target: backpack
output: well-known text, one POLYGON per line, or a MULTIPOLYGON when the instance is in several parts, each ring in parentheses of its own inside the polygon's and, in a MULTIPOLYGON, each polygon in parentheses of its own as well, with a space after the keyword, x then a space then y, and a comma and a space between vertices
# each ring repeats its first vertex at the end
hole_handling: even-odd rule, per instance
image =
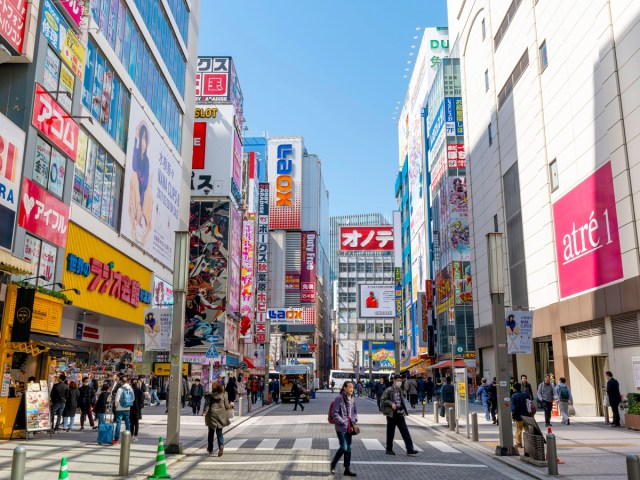
POLYGON ((570 393, 568 387, 564 386, 561 386, 559 390, 559 399, 562 401, 569 401, 570 399, 570 393))
POLYGON ((124 408, 133 406, 135 398, 133 390, 129 388, 125 388, 121 387, 122 392, 121 395, 120 401, 120 406, 124 408))
POLYGON ((333 424, 335 424, 335 419, 333 415, 333 413, 334 401, 332 401, 329 407, 328 414, 328 423, 333 424))

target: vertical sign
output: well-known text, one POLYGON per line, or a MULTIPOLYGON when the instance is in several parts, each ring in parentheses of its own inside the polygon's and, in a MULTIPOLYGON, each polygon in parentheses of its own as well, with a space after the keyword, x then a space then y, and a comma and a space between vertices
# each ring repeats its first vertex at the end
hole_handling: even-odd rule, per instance
POLYGON ((0 34, 19 54, 23 54, 23 44, 25 33, 27 9, 27 0, 0 0, 0 11, 2 14, 0 17, 0 34))
POLYGON ((257 253, 256 256, 256 276, 255 280, 256 290, 256 324, 255 343, 262 343, 266 342, 267 298, 268 253, 269 241, 269 183, 259 183, 258 206, 258 230, 256 238, 257 253))
POLYGON ((32 321, 34 303, 36 290, 32 288, 19 287, 17 292, 17 296, 11 336, 11 342, 28 342, 30 338, 31 325, 32 321))
POLYGON ((241 281, 240 312, 241 318, 240 335, 244 338, 250 337, 251 326, 254 310, 254 299, 255 257, 254 252, 255 248, 255 230, 256 218, 255 214, 249 214, 244 221, 243 225, 241 271, 241 281))
POLYGON ((300 299, 301 303, 315 303, 316 291, 316 238, 317 236, 315 232, 302 232, 301 243, 301 275, 300 280, 301 294, 300 299))

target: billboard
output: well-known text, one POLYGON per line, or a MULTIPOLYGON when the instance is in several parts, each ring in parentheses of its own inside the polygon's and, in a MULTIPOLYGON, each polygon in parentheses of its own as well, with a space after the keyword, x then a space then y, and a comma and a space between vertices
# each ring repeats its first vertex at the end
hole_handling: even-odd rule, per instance
POLYGON ((178 230, 181 181, 182 168, 161 136, 136 100, 132 98, 129 122, 129 139, 126 156, 127 160, 125 172, 121 229, 121 234, 136 243, 149 254, 166 266, 173 267, 174 261, 174 232, 178 230))
POLYGON ((508 354, 531 354, 533 345, 532 337, 533 319, 533 311, 507 311, 505 320, 507 339, 508 354))
POLYGON ((277 324, 292 324, 315 325, 316 315, 316 308, 293 308, 289 307, 287 308, 269 308, 266 313, 266 316, 270 321, 272 325, 277 324))
POLYGON ((18 224, 26 230, 39 236, 51 242, 60 247, 65 248, 67 241, 67 232, 69 221, 69 207, 35 183, 24 177, 22 183, 22 187, 21 206, 18 218, 18 224))
POLYGON ((339 251, 362 251, 385 252, 383 251, 393 252, 394 248, 393 233, 393 225, 385 225, 383 226, 340 226, 340 238, 339 251))
POLYGON ((227 304, 227 312, 237 314, 240 310, 240 268, 242 249, 242 215, 234 205, 230 203, 230 217, 231 215, 229 254, 229 282, 227 304))
POLYGON ((77 148, 79 129, 78 125, 57 102, 40 85, 36 83, 32 121, 34 126, 75 162, 77 154, 77 148))
POLYGON ((50 0, 45 0, 44 5, 44 14, 42 17, 41 31, 51 46, 77 77, 81 80, 83 79, 85 59, 85 48, 79 39, 70 27, 66 20, 64 19, 50 0))
MULTIPOLYGON (((22 173, 22 165, 24 153, 25 139, 25 133, 5 116, 0 113, 0 189, 2 193, 0 196, 0 206, 8 209, 15 213, 17 210, 19 199, 19 187, 18 180, 22 173)), ((13 230, 13 223, 10 228, 13 230)))
POLYGON ((0 16, 0 36, 19 54, 23 54, 23 44, 25 33, 25 29, 27 21, 27 10, 28 4, 27 0, 0 0, 0 12, 2 12, 2 16, 0 16))
MULTIPOLYGON (((363 341, 363 351, 366 359, 368 358, 369 344, 371 344, 372 365, 372 369, 376 371, 379 370, 391 370, 395 368, 395 349, 393 341, 363 341)), ((365 366, 368 366, 368 361, 365 361, 365 366)))
POLYGON ((557 261, 561 299, 620 280, 623 276, 620 240, 611 162, 610 160, 553 204, 553 213, 557 261))
POLYGON ((185 318, 185 347, 206 350, 212 343, 223 347, 218 338, 223 338, 227 308, 227 287, 229 272, 230 202, 226 201, 212 202, 192 202, 191 206, 189 230, 192 235, 189 256, 189 277, 185 318))
POLYGON ((440 220, 442 240, 440 247, 440 253, 441 265, 446 265, 453 261, 471 261, 471 252, 469 228, 469 214, 466 176, 451 176, 444 179, 440 195, 440 220))
POLYGON ((298 294, 300 293, 300 274, 296 272, 285 272, 285 293, 298 294))
POLYGON ((241 322, 240 335, 245 338, 250 335, 251 327, 254 311, 255 297, 254 292, 255 266, 256 214, 249 214, 243 223, 242 245, 241 258, 241 271, 240 314, 242 318, 241 322))
POLYGON ((270 210, 269 215, 270 229, 300 229, 301 219, 302 160, 304 152, 303 137, 275 137, 268 140, 268 175, 270 186, 270 210))
POLYGON ((172 308, 148 308, 144 310, 144 329, 145 351, 169 351, 170 349, 173 312, 172 308))
POLYGON ((256 240, 256 309, 257 313, 256 318, 256 324, 255 343, 262 343, 266 341, 267 335, 266 326, 267 294, 269 236, 269 183, 260 183, 258 191, 258 220, 256 240))
POLYGON ((317 235, 315 232, 302 232, 301 239, 301 264, 300 287, 300 303, 315 303, 316 295, 316 279, 317 265, 316 261, 317 235))
POLYGON ((202 105, 225 103, 229 101, 229 84, 231 57, 218 57, 202 56, 198 58, 196 74, 195 103, 202 105))
POLYGON ((155 275, 154 276, 154 286, 153 305, 157 307, 162 306, 173 305, 174 301, 173 296, 173 289, 172 285, 161 278, 155 275))
POLYGON ((396 316, 395 295, 395 285, 367 284, 358 284, 359 318, 393 318, 396 316))

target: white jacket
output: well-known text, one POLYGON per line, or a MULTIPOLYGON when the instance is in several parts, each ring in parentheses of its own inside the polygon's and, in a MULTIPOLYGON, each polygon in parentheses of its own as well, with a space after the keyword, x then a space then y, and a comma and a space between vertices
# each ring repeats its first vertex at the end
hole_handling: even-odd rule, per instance
POLYGON ((131 391, 131 392, 134 396, 134 403, 135 401, 135 395, 132 388, 130 384, 126 383, 119 387, 118 389, 115 398, 114 403, 116 411, 130 411, 130 407, 125 407, 121 406, 120 400, 122 395, 123 389, 126 389, 131 391))

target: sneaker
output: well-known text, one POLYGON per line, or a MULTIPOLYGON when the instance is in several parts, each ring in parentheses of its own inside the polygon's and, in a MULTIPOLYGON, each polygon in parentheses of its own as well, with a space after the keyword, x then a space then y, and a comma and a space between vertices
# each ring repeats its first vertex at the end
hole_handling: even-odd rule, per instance
POLYGON ((117 440, 115 440, 111 443, 114 445, 118 445, 119 443, 119 441, 117 440))
POLYGON ((388 449, 384 452, 388 455, 395 455, 395 452, 392 450, 388 450, 388 449))
POLYGON ((332 461, 331 460, 330 467, 330 472, 331 474, 335 474, 336 463, 335 463, 332 461))
POLYGON ((419 453, 419 451, 414 449, 407 451, 407 455, 415 455, 419 453))
POLYGON ((138 437, 137 436, 133 436, 132 438, 132 442, 133 440, 134 442, 138 441, 138 437))

